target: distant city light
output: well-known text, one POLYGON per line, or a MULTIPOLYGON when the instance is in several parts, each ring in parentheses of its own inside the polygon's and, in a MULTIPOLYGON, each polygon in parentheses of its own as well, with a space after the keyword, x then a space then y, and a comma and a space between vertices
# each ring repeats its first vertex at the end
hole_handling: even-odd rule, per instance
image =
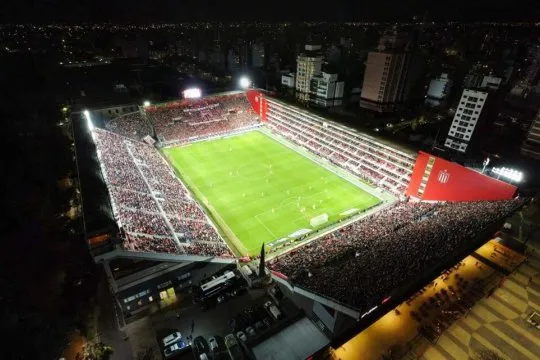
POLYGON ((519 182, 523 181, 523 174, 522 172, 517 170, 504 167, 500 168, 495 168, 495 167, 490 170, 494 173, 498 175, 498 178, 502 177, 512 181, 519 182))
POLYGON ((183 91, 183 97, 186 98, 200 98, 202 95, 202 93, 200 89, 198 88, 191 88, 189 89, 185 89, 187 90, 183 91))
POLYGON ((250 86, 251 82, 248 77, 242 77, 241 79, 240 77, 239 83, 240 87, 244 89, 248 88, 250 86))
POLYGON ((151 105, 150 101, 147 100, 143 102, 143 106, 146 107, 150 106, 151 105))

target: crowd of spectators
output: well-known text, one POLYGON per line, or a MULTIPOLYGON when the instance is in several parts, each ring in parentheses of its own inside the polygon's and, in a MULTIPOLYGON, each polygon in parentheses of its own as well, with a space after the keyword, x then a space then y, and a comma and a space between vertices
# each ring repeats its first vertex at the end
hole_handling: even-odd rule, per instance
POLYGON ((145 117, 145 115, 138 111, 138 112, 129 113, 115 118, 106 122, 105 125, 107 129, 113 132, 126 137, 138 140, 142 140, 145 136, 153 134, 152 133, 151 127, 148 121, 145 117))
POLYGON ((258 115, 254 112, 245 95, 241 93, 237 94, 216 96, 197 99, 188 99, 159 106, 152 106, 145 109, 147 116, 153 124, 159 137, 167 144, 187 142, 199 138, 222 134, 235 130, 258 124, 258 115))
POLYGON ((190 197, 189 193, 176 177, 169 166, 154 147, 102 129, 95 129, 93 133, 104 174, 120 225, 125 238, 123 245, 126 250, 177 253, 186 253, 211 256, 232 256, 227 247, 198 204, 190 197))
POLYGON ((269 125, 271 129, 275 130, 294 142, 304 147, 318 155, 329 160, 335 164, 352 172, 366 181, 384 188, 398 195, 404 193, 411 175, 414 162, 411 158, 399 153, 383 147, 372 140, 365 139, 328 124, 325 126, 321 123, 311 121, 294 113, 288 113, 277 107, 268 112, 269 125))
POLYGON ((271 269, 288 276, 291 282, 354 307, 363 312, 378 304, 394 290, 428 271, 442 260, 455 252, 473 239, 490 224, 506 216, 523 203, 522 199, 514 200, 428 204, 420 203, 399 203, 390 210, 380 212, 322 237, 298 249, 274 259, 269 265, 271 269))

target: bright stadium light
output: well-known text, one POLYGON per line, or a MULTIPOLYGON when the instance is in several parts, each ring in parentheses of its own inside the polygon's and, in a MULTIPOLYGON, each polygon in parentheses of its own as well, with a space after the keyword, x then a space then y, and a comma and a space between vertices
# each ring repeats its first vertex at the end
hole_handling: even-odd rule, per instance
POLYGON ((90 113, 88 110, 84 110, 83 113, 87 121, 87 124, 88 128, 92 131, 94 128, 91 120, 90 113))
POLYGON ((143 106, 146 107, 150 106, 151 105, 150 101, 147 100, 143 102, 143 106))
POLYGON ((501 177, 511 181, 520 182, 523 180, 523 172, 517 170, 504 167, 500 168, 493 167, 491 170, 493 173, 498 175, 498 179, 501 177))
POLYGON ((249 87, 251 83, 250 79, 246 77, 241 77, 239 81, 239 84, 241 88, 245 89, 249 87))
POLYGON ((202 94, 201 90, 198 88, 190 88, 183 91, 183 97, 186 98, 200 98, 202 94))

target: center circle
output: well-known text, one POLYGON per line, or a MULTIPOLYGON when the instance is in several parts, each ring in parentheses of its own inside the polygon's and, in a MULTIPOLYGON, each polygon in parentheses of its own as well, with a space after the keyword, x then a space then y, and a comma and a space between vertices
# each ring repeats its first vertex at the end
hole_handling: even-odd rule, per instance
POLYGON ((271 173, 271 167, 267 164, 258 164, 254 165, 248 165, 242 166, 237 170, 238 176, 242 177, 248 180, 260 180, 269 177, 271 173))

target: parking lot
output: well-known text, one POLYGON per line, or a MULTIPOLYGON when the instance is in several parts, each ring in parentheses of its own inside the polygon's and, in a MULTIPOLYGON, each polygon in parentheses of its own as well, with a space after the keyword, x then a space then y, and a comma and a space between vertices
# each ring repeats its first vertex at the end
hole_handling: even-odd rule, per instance
MULTIPOLYGON (((253 341, 258 341, 267 334, 280 327, 281 322, 287 321, 287 316, 295 316, 299 310, 289 302, 276 306, 274 299, 272 302, 281 315, 276 316, 284 319, 277 321, 263 305, 272 299, 264 289, 243 290, 236 296, 227 296, 221 304, 215 298, 211 305, 192 302, 188 305, 171 311, 157 313, 151 316, 151 322, 155 331, 157 343, 163 348, 163 338, 174 332, 180 332, 184 343, 192 345, 192 349, 186 352, 194 353, 197 360, 201 353, 206 353, 209 359, 230 359, 224 342, 226 335, 233 333, 245 354, 248 350, 246 345, 253 341), (209 338, 214 338, 218 348, 213 351, 209 342, 209 338)), ((184 357, 171 356, 172 359, 184 357)))

